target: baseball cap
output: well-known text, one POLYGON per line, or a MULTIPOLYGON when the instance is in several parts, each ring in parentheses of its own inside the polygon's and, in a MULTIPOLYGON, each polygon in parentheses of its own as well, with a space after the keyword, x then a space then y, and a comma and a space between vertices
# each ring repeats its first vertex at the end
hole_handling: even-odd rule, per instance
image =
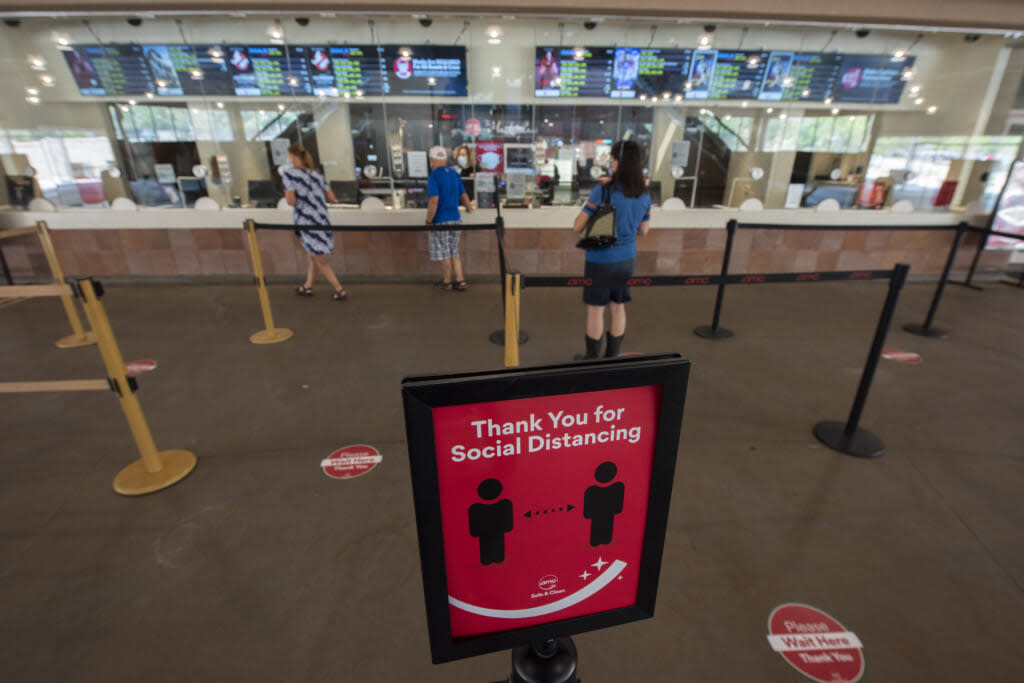
POLYGON ((429 158, 436 160, 447 160, 447 153, 445 149, 441 146, 434 145, 430 148, 429 153, 429 158))

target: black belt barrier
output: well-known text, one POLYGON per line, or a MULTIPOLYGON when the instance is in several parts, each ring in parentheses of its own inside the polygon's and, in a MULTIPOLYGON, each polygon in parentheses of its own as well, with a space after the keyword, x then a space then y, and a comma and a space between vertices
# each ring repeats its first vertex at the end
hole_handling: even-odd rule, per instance
MULTIPOLYGON (((750 229, 795 231, 869 231, 955 231, 959 235, 968 228, 965 222, 955 225, 936 225, 926 226, 904 225, 855 226, 839 225, 791 225, 748 223, 740 223, 734 219, 726 224, 727 236, 720 277, 717 281, 718 289, 711 325, 699 326, 694 329, 694 333, 704 338, 713 339, 722 339, 734 336, 733 331, 719 326, 726 285, 735 283, 728 274, 735 234, 738 229, 750 229)), ((960 237, 955 240, 954 246, 958 248, 960 237)), ((955 250, 951 256, 955 258, 955 250)))
POLYGON ((334 232, 414 232, 437 231, 494 231, 498 240, 499 264, 503 285, 507 268, 502 241, 504 227, 499 208, 498 219, 493 223, 481 224, 445 225, 353 226, 297 226, 293 224, 280 224, 258 223, 250 219, 244 221, 243 226, 247 236, 264 324, 265 328, 250 336, 250 341, 255 344, 270 344, 282 342, 294 336, 292 330, 275 326, 265 279, 265 274, 256 231, 261 230, 294 231, 305 229, 314 230, 328 230, 334 232))
MULTIPOLYGON (((910 266, 898 263, 893 270, 867 270, 788 273, 740 274, 718 276, 698 275, 607 277, 592 278, 553 276, 523 276, 518 273, 509 273, 508 303, 506 307, 506 327, 510 330, 508 344, 513 345, 514 334, 519 321, 520 289, 534 287, 578 287, 591 286, 612 287, 703 286, 708 285, 848 281, 889 280, 888 294, 879 320, 850 414, 846 422, 824 421, 816 424, 813 431, 816 438, 829 447, 845 454, 866 458, 882 456, 885 449, 883 442, 875 435, 858 426, 899 295, 906 281, 910 266)), ((513 349, 506 348, 506 367, 519 365, 518 345, 513 349)))

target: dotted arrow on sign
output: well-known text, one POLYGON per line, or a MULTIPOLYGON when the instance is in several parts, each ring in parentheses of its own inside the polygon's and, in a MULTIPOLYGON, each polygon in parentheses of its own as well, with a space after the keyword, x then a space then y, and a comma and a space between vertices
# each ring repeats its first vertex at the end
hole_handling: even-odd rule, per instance
POLYGON ((577 507, 570 504, 562 506, 525 512, 523 516, 527 518, 536 517, 548 514, 560 512, 569 512, 577 507))

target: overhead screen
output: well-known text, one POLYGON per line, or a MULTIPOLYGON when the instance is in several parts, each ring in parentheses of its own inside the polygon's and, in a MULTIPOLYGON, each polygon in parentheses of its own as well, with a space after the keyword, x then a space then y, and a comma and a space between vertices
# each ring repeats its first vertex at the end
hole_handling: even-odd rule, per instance
POLYGON ((869 103, 898 103, 903 90, 903 71, 914 64, 912 56, 897 62, 887 55, 844 55, 837 53, 810 53, 783 51, 702 50, 651 48, 569 48, 537 47, 535 64, 535 96, 540 97, 575 98, 583 97, 634 98, 682 97, 688 100, 742 100, 823 102, 831 97, 839 101, 869 103))
POLYGON ((140 95, 151 92, 159 96, 335 96, 360 93, 370 96, 399 95, 467 96, 466 48, 457 46, 298 46, 233 44, 229 45, 84 45, 65 51, 65 58, 82 95, 95 96, 140 95))

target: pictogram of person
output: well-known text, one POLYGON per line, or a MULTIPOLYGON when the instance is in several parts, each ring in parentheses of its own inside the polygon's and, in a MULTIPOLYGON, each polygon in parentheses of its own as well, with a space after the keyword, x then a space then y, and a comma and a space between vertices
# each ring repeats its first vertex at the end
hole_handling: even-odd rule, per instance
MULTIPOLYGON (((468 512, 470 535, 479 539, 480 561, 482 565, 502 563, 505 558, 505 545, 504 536, 513 529, 513 505, 510 500, 504 499, 491 503, 475 503, 470 506, 468 512)), ((503 488, 501 482, 496 479, 490 478, 482 481, 477 490, 479 497, 486 501, 493 501, 501 496, 503 488)))
MULTIPOLYGON (((587 488, 584 495, 583 516, 591 521, 590 544, 595 547, 612 543, 615 516, 623 511, 625 486, 621 481, 605 486, 596 484, 587 488)), ((607 460, 596 468, 594 478, 600 484, 608 484, 617 476, 617 466, 613 463, 607 460)))

